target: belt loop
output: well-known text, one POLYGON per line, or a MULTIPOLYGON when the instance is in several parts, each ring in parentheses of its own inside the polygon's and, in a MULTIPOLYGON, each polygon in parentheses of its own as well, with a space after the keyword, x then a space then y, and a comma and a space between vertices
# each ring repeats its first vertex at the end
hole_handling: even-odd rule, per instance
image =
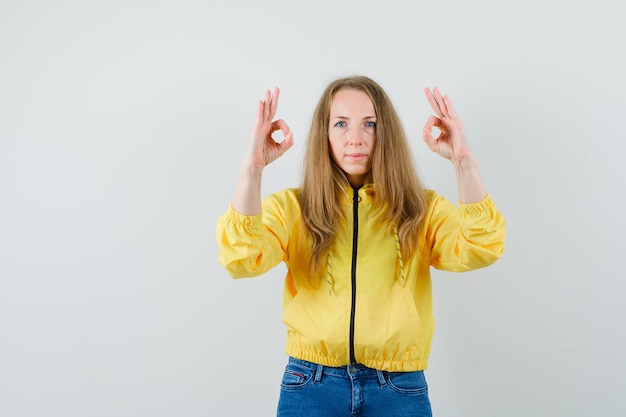
POLYGON ((320 383, 321 381, 323 370, 323 365, 321 364, 317 364, 317 368, 315 374, 314 383, 320 383))
POLYGON ((381 387, 385 387, 387 386, 387 382, 385 378, 385 376, 382 371, 378 370, 376 370, 377 376, 381 387))

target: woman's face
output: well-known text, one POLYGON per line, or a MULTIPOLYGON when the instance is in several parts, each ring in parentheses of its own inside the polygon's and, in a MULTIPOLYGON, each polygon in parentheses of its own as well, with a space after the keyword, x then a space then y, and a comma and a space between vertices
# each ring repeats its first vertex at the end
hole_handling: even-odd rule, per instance
POLYGON ((357 187, 363 185, 371 170, 376 138, 376 116, 374 107, 368 95, 362 91, 351 89, 344 89, 335 93, 331 103, 328 136, 333 160, 346 174, 351 185, 357 187))

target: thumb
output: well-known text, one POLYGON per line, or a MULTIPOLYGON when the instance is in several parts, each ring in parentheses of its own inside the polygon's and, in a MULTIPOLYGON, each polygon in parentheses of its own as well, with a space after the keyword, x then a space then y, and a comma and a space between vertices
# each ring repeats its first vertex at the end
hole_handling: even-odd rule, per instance
POLYGON ((282 142, 280 144, 281 153, 283 153, 293 146, 294 141, 293 140, 293 134, 288 128, 287 130, 284 134, 284 138, 282 142))

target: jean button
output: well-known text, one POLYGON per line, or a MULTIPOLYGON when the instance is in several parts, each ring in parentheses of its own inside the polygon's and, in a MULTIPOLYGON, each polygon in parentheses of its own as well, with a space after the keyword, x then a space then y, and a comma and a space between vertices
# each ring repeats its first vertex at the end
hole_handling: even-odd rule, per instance
POLYGON ((357 372, 357 367, 354 365, 352 364, 348 366, 348 372, 351 374, 356 374, 357 372))

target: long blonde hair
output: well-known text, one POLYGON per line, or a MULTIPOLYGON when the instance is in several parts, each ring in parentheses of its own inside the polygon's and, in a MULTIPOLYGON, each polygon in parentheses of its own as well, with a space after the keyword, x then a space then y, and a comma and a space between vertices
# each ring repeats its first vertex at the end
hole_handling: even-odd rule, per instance
POLYGON ((396 111, 384 90, 373 80, 364 76, 352 76, 338 79, 328 85, 316 106, 307 142, 304 163, 304 175, 300 201, 303 221, 311 246, 311 266, 317 270, 334 243, 336 235, 343 229, 343 215, 340 207, 348 182, 344 173, 332 160, 328 137, 330 109, 334 95, 342 89, 352 89, 364 92, 371 98, 376 114, 376 142, 369 179, 375 186, 374 211, 382 213, 389 226, 397 232, 403 255, 406 259, 416 251, 418 234, 422 226, 428 203, 424 189, 417 175, 404 129, 396 111))

